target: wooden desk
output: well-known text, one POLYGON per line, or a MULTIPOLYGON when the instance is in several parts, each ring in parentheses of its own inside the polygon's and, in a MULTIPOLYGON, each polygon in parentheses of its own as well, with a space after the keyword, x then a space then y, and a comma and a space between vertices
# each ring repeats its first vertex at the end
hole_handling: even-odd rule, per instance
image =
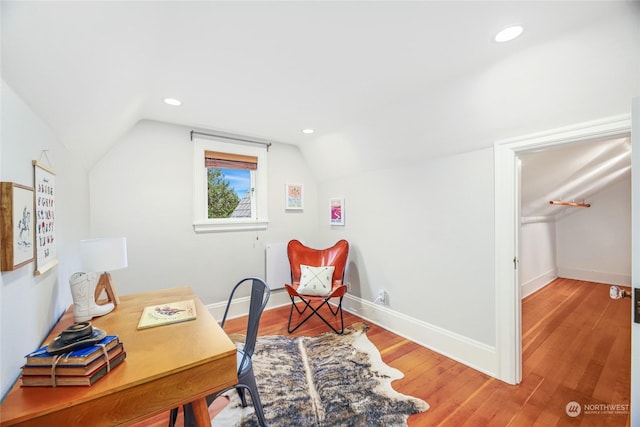
MULTIPOLYGON (((118 335, 128 355, 124 362, 90 387, 21 387, 19 379, 0 405, 0 425, 5 426, 15 425, 34 426, 100 426, 127 425, 172 409, 192 401, 199 425, 210 426, 205 396, 237 383, 236 352, 235 346, 189 287, 171 289, 121 297, 121 302, 112 313, 92 320, 92 324, 112 335, 118 335), (197 320, 140 330, 136 328, 144 306, 189 299, 196 299, 197 320)), ((46 339, 45 344, 73 323, 73 310, 71 306, 46 339)))

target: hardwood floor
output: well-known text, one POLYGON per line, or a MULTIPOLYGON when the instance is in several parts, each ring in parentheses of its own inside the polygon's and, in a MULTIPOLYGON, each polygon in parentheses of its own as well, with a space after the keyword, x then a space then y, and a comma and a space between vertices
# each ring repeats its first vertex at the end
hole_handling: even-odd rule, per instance
MULTIPOLYGON (((367 335, 380 351, 386 363, 401 370, 406 376, 392 384, 397 391, 422 398, 430 404, 430 411, 409 417, 409 426, 514 426, 628 426, 630 422, 629 406, 630 400, 630 299, 610 300, 608 285, 565 279, 559 279, 523 301, 523 381, 516 387, 499 381, 409 341, 371 323, 367 335), (567 416, 566 407, 571 402, 578 402, 582 413, 576 417, 567 416)), ((264 312, 259 335, 288 335, 286 329, 288 306, 264 312)), ((329 330, 320 320, 312 319, 294 335, 316 335, 329 330)), ((140 427, 167 426, 168 415, 162 415, 136 425, 140 427)), ((227 332, 242 332, 241 319, 235 319, 227 324, 227 332)), ((363 321, 356 316, 345 313, 345 325, 363 321)), ((224 403, 218 402, 218 408, 211 408, 212 416, 224 403)))

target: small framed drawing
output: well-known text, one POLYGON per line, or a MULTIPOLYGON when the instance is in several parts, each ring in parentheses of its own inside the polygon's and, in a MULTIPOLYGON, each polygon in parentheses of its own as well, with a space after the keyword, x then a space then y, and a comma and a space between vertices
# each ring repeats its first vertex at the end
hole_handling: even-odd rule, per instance
POLYGON ((345 224, 344 220, 345 212, 344 204, 345 200, 344 198, 331 198, 330 201, 330 225, 343 225, 345 224))
POLYGON ((303 185, 299 184, 286 184, 285 188, 286 206, 286 210, 301 210, 304 208, 303 203, 303 185))
POLYGON ((33 188, 10 182, 1 182, 0 187, 0 218, 1 240, 1 271, 12 271, 34 261, 34 192, 33 188))

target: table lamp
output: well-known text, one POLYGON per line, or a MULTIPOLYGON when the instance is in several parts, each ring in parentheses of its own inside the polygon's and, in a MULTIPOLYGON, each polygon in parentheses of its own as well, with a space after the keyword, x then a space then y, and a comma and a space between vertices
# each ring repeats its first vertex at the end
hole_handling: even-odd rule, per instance
POLYGON ((119 304, 119 300, 109 272, 115 270, 127 267, 127 250, 125 237, 119 237, 117 238, 101 238, 81 240, 80 247, 83 270, 87 272, 102 272, 95 289, 94 298, 97 304, 100 296, 103 290, 107 293, 107 302, 112 302, 115 306, 119 304))

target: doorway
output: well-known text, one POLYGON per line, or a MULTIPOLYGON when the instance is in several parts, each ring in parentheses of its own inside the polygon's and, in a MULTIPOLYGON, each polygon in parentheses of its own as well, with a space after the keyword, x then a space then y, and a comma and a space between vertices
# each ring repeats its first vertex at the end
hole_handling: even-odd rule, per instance
POLYGON ((519 254, 520 205, 519 169, 518 153, 534 150, 542 150, 563 145, 625 137, 630 135, 631 129, 630 115, 623 115, 525 136, 513 139, 496 142, 494 146, 495 188, 495 235, 496 323, 496 351, 498 359, 497 376, 501 380, 511 384, 518 384, 522 379, 522 339, 521 292, 518 272, 519 254))

